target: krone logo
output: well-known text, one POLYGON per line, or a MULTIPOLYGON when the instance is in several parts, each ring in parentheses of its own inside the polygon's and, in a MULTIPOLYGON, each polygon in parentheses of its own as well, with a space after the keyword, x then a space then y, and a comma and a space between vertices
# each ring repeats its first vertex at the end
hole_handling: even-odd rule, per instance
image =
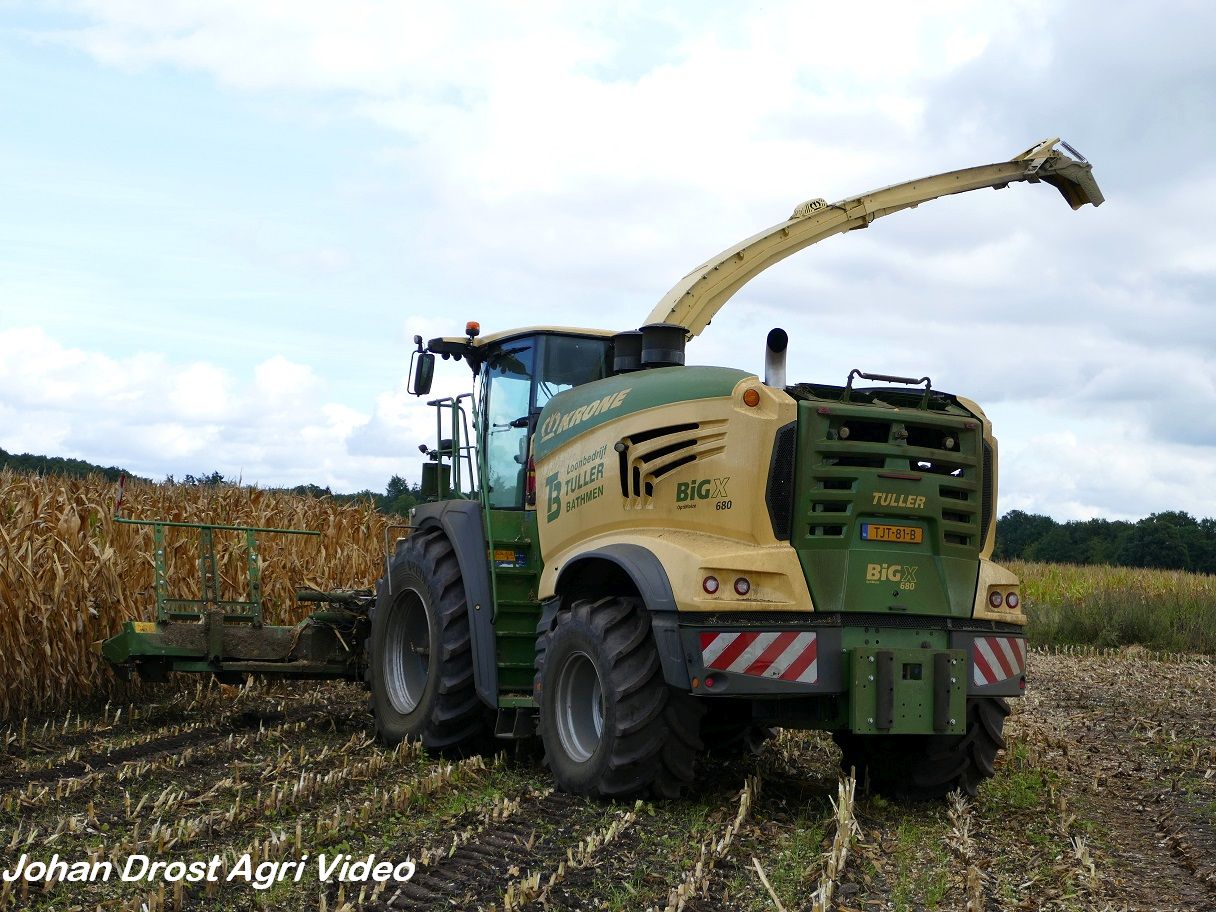
POLYGON ((619 407, 632 389, 628 388, 593 401, 568 413, 554 412, 546 417, 540 429, 541 441, 547 441, 556 435, 564 432, 597 415, 619 407))

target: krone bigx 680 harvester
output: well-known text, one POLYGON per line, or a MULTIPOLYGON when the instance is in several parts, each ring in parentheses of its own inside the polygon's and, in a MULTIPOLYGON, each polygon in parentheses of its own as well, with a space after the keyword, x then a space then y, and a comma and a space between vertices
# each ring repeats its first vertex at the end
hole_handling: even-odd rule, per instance
POLYGON ((1051 138, 1006 162, 944 173, 829 204, 817 199, 799 205, 789 219, 724 251, 686 276, 659 302, 640 331, 528 327, 484 335, 470 322, 464 336, 416 341, 410 392, 428 394, 437 354, 472 367, 477 392, 436 400, 438 438, 424 466, 423 488, 432 500, 416 509, 373 593, 309 593, 330 605, 299 629, 262 626, 257 611, 173 601, 159 587, 157 622, 134 622, 104 647, 111 661, 153 673, 174 670, 363 678, 370 687, 377 731, 389 743, 409 737, 439 751, 475 751, 498 738, 541 737, 550 770, 562 788, 591 796, 676 795, 694 779, 698 754, 751 748, 775 726, 831 730, 849 766, 880 789, 924 798, 967 791, 992 774, 1008 704, 1025 689, 1025 623, 1016 576, 991 562, 996 522, 997 447, 989 421, 975 402, 930 388, 930 381, 852 372, 844 386, 786 382, 784 331, 769 332, 765 378, 732 368, 685 366, 685 347, 737 290, 771 264, 811 244, 941 196, 1024 181, 1051 183, 1074 209, 1103 202, 1087 161, 1051 138))

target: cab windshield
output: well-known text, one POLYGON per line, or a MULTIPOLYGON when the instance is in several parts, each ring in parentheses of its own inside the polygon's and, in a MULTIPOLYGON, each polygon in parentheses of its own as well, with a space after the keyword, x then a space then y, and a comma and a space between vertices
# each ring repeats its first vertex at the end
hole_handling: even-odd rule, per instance
POLYGON ((482 392, 481 408, 486 435, 484 474, 488 507, 495 509, 523 509, 525 505, 529 438, 540 410, 557 393, 607 376, 609 339, 603 338, 557 335, 533 335, 510 340, 488 355, 481 372, 482 392))

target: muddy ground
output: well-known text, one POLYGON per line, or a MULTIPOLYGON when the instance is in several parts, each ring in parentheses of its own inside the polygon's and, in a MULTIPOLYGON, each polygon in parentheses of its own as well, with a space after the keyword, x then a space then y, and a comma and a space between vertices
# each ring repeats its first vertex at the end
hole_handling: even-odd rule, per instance
POLYGON ((390 751, 373 743, 364 691, 349 685, 279 685, 238 689, 213 686, 165 694, 139 706, 111 706, 68 719, 16 721, 0 738, 0 868, 9 869, 23 852, 33 860, 116 861, 141 853, 155 860, 205 860, 219 854, 222 879, 247 852, 258 862, 310 858, 302 876, 258 890, 238 881, 203 884, 86 883, 0 884, 0 908, 40 910, 96 909, 301 910, 373 909, 754 910, 808 911, 825 885, 839 910, 1018 909, 1216 910, 1216 667, 1207 660, 1157 658, 1135 651, 1081 655, 1031 653, 1029 695, 1014 705, 996 775, 974 800, 900 805, 858 787, 850 809, 860 834, 847 841, 837 829, 838 753, 827 736, 784 732, 753 758, 705 761, 696 793, 678 802, 607 805, 555 792, 533 751, 453 762, 436 760, 411 747, 390 751), (412 880, 383 885, 318 881, 314 865, 320 853, 416 862, 412 880), (826 854, 843 843, 848 849, 842 869, 826 876, 826 854))

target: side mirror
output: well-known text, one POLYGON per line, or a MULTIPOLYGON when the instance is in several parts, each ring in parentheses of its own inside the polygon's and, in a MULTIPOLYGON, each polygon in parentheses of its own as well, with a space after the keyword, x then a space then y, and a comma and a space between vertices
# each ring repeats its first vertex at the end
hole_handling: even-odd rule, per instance
POLYGON ((411 354, 410 379, 407 390, 411 395, 422 396, 430 393, 434 372, 435 357, 432 353, 420 349, 411 354))

